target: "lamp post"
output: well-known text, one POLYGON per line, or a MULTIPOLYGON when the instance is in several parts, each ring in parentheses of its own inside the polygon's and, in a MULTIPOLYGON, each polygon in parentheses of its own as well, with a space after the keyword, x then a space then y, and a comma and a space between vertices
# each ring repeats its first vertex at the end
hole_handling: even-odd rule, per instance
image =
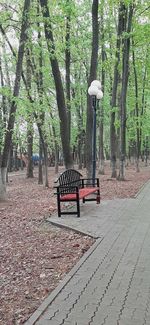
POLYGON ((96 170, 96 112, 97 100, 98 100, 102 99, 103 95, 103 93, 101 89, 101 82, 97 80, 93 80, 95 81, 92 81, 90 86, 88 89, 88 94, 91 96, 92 100, 93 118, 93 128, 92 145, 92 172, 93 186, 95 182, 96 170))

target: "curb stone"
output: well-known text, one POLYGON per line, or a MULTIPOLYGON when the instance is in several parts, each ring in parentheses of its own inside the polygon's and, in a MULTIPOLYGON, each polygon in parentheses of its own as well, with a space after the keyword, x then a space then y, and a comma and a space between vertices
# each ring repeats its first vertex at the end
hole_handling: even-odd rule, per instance
POLYGON ((150 180, 147 181, 147 182, 142 185, 139 191, 135 194, 134 198, 138 198, 138 197, 144 189, 150 182, 150 180))
POLYGON ((72 227, 71 226, 57 223, 57 221, 55 222, 56 221, 52 221, 49 219, 48 218, 47 222, 55 226, 66 229, 72 231, 73 231, 82 235, 87 236, 91 238, 96 239, 103 238, 99 236, 96 236, 92 235, 85 231, 80 231, 82 230, 75 229, 72 227))

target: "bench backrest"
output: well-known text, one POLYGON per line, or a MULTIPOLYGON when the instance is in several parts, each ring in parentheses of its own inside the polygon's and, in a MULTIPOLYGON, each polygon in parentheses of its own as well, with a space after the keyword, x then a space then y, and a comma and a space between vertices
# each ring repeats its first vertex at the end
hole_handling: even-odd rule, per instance
POLYGON ((61 174, 57 180, 61 188, 60 187, 60 192, 63 193, 74 192, 76 188, 76 186, 81 187, 82 185, 81 179, 82 175, 77 171, 73 169, 68 169, 61 174))

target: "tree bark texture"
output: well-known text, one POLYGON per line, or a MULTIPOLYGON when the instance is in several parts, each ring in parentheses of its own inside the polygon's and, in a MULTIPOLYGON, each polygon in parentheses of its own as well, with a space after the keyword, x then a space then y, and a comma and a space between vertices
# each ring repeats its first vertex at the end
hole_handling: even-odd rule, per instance
MULTIPOLYGON (((4 116, 5 107, 6 107, 5 105, 6 99, 4 95, 2 95, 2 109, 0 109, 0 127, 1 125, 0 130, 0 163, 1 165, 2 156, 2 152, 3 136, 3 130, 5 126, 3 125, 5 124, 3 116, 4 116)), ((4 81, 2 67, 1 56, 0 58, 0 71, 1 87, 5 86, 4 85, 4 81)))
POLYGON ((123 38, 122 57, 122 83, 120 101, 120 126, 121 124, 120 131, 120 164, 119 175, 118 179, 120 180, 124 180, 124 169, 126 150, 126 105, 127 89, 128 85, 129 65, 130 44, 130 34, 132 25, 133 9, 133 4, 129 4, 129 9, 127 12, 127 8, 124 8, 124 16, 125 28, 123 29, 128 35, 123 38))
POLYGON ((38 173, 38 184, 43 184, 43 177, 42 164, 42 160, 43 148, 42 143, 40 138, 39 141, 39 158, 38 173))
POLYGON ((119 70, 120 56, 121 36, 123 29, 124 22, 123 24, 124 18, 124 4, 121 2, 120 4, 118 16, 117 36, 116 47, 115 59, 116 58, 114 69, 114 73, 112 90, 111 107, 112 108, 110 115, 110 141, 111 161, 111 168, 112 172, 111 173, 111 177, 114 178, 117 176, 116 167, 116 153, 117 147, 116 140, 117 134, 116 136, 115 122, 115 118, 116 114, 114 110, 113 109, 115 109, 117 105, 117 92, 119 80, 119 70))
MULTIPOLYGON (((144 112, 144 108, 146 107, 145 96, 145 88, 146 84, 147 70, 147 62, 149 59, 149 44, 148 44, 146 53, 145 64, 144 72, 143 76, 142 95, 141 111, 140 113, 141 117, 143 116, 144 112)), ((140 144, 142 141, 142 120, 141 118, 140 127, 140 144)))
POLYGON ((0 167, 0 201, 5 200, 6 198, 6 180, 7 168, 3 167, 0 167))
POLYGON ((33 172, 33 163, 32 159, 33 153, 33 125, 32 121, 30 122, 28 122, 27 139, 28 143, 27 143, 28 159, 27 171, 26 174, 27 178, 32 178, 34 177, 33 172))
MULTIPOLYGON (((39 62, 38 77, 38 81, 37 85, 39 96, 39 100, 41 106, 43 103, 43 96, 44 92, 43 81, 43 74, 42 70, 43 64, 43 57, 42 48, 41 35, 40 28, 39 29, 38 36, 38 40, 40 48, 39 62)), ((45 112, 41 112, 39 118, 41 126, 41 130, 43 135, 43 151, 44 155, 45 173, 45 187, 49 187, 48 172, 48 166, 47 151, 47 147, 46 138, 43 133, 43 129, 45 117, 45 112)), ((42 138, 41 140, 41 145, 42 143, 42 138)), ((38 9, 39 11, 39 6, 38 9)), ((41 26, 37 26, 39 27, 41 26)))
MULTIPOLYGON (((32 113, 28 113, 27 122, 27 142, 28 160, 27 170, 26 174, 27 178, 32 178, 34 177, 33 172, 33 163, 32 159, 33 153, 33 135, 34 131, 33 126, 33 117, 32 113)), ((29 94, 31 90, 31 71, 30 62, 29 51, 27 48, 26 55, 26 61, 27 69, 26 76, 26 80, 28 92, 29 94)), ((29 99, 30 101, 30 98, 29 99)))
POLYGON ((77 108, 76 106, 77 115, 78 127, 78 141, 77 145, 78 157, 78 168, 81 169, 82 169, 83 159, 82 154, 83 156, 83 143, 84 139, 83 124, 83 120, 81 112, 81 109, 80 104, 77 108))
MULTIPOLYGON (((104 175, 104 137, 104 118, 103 120, 104 115, 103 102, 100 102, 100 107, 99 112, 100 116, 99 127, 99 174, 104 175)), ((104 44, 104 21, 103 17, 104 13, 103 10, 104 6, 104 2, 102 3, 101 22, 101 34, 102 48, 101 52, 102 68, 102 77, 101 81, 103 93, 104 96, 105 90, 105 70, 104 65, 106 57, 105 49, 104 44)))
MULTIPOLYGON (((70 144, 71 128, 71 106, 70 101, 71 97, 70 92, 70 69, 71 61, 70 44, 70 22, 71 24, 70 9, 69 12, 66 18, 66 42, 65 57, 65 61, 66 79, 66 104, 68 120, 68 125, 69 131, 68 129, 69 135, 69 142, 70 144)), ((67 3, 69 7, 69 1, 71 0, 67 0, 67 3)))
POLYGON ((103 132, 104 128, 103 121, 103 105, 102 107, 100 103, 100 116, 99 131, 99 174, 103 175, 105 174, 104 169, 104 153, 103 138, 103 132))
POLYGON ((140 140, 140 130, 139 115, 139 111, 138 98, 139 100, 138 91, 138 84, 137 73, 135 57, 134 46, 134 42, 132 38, 132 47, 133 47, 132 51, 133 67, 134 72, 135 90, 135 108, 136 126, 136 171, 139 172, 139 166, 140 148, 141 147, 140 140))
POLYGON ((47 41, 47 45, 49 53, 50 60, 55 84, 56 92, 56 96, 57 102, 60 121, 60 131, 62 144, 63 152, 64 157, 65 167, 68 168, 72 167, 73 163, 71 153, 69 142, 69 131, 68 120, 65 102, 64 92, 58 62, 56 57, 54 40, 52 31, 51 20, 48 5, 48 1, 46 0, 40 0, 43 16, 45 18, 44 22, 45 36, 47 41))
MULTIPOLYGON (((97 0, 93 0, 92 9, 92 50, 91 57, 90 72, 88 82, 88 87, 89 87, 92 81, 96 79, 97 73, 98 54, 99 34, 98 13, 98 5, 99 1, 97 0)), ((87 109, 86 130, 86 142, 85 146, 86 158, 86 162, 87 176, 88 178, 92 176, 92 139, 93 119, 93 114, 90 96, 87 93, 87 109)))
POLYGON ((59 147, 56 140, 54 141, 55 151, 55 174, 58 174, 59 168, 59 147))

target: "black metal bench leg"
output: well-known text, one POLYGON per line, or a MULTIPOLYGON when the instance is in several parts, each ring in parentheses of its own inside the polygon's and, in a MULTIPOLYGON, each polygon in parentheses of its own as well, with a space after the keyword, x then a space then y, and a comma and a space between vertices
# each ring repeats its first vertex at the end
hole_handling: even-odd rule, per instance
POLYGON ((77 217, 80 218, 80 201, 78 197, 77 200, 77 217))
POLYGON ((60 196, 61 195, 57 194, 57 199, 58 213, 58 217, 61 217, 61 207, 60 200, 60 196))
POLYGON ((100 204, 100 190, 98 190, 97 193, 97 200, 96 198, 97 204, 100 204))

